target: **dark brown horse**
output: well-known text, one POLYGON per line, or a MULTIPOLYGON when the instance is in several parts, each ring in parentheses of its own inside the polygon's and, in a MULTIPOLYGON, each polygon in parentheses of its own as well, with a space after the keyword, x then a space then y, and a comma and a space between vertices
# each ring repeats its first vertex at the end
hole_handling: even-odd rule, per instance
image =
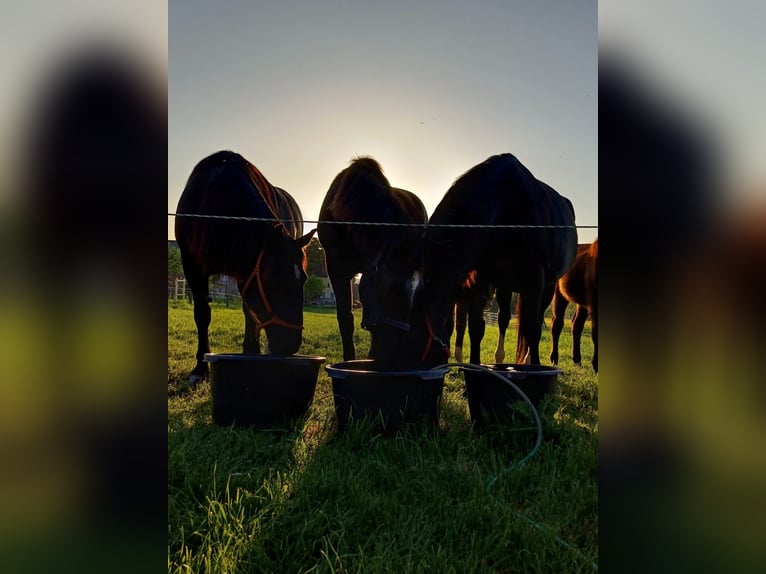
POLYGON ((363 310, 362 327, 371 331, 372 339, 370 356, 376 358, 379 331, 389 332, 389 337, 396 338, 409 329, 409 313, 415 293, 420 285, 420 269, 423 265, 413 257, 427 219, 427 213, 421 200, 411 192, 391 187, 379 164, 371 157, 356 158, 335 177, 324 199, 319 216, 318 235, 325 252, 328 272, 336 299, 337 319, 342 340, 344 361, 356 359, 353 338, 354 325, 350 281, 358 273, 363 273, 359 288, 363 310), (395 227, 351 225, 336 222, 372 222, 421 224, 413 227, 395 227))
POLYGON ((591 316, 591 329, 594 348, 592 363, 594 371, 598 372, 597 321, 597 292, 598 238, 591 244, 584 244, 578 245, 577 255, 570 269, 557 281, 552 301, 552 325, 551 329, 552 347, 550 358, 553 364, 558 364, 558 346, 560 334, 564 323, 564 312, 570 302, 575 304, 576 308, 571 327, 573 347, 573 360, 576 365, 581 363, 580 341, 586 319, 591 316))
POLYGON ((272 186, 259 170, 240 155, 229 151, 221 151, 203 159, 194 167, 178 204, 177 213, 277 219, 283 222, 206 219, 180 216, 176 218, 175 230, 185 275, 193 295, 195 321, 198 333, 197 363, 189 378, 192 384, 205 378, 208 370, 203 358, 209 350, 208 328, 211 318, 207 278, 215 273, 236 278, 242 299, 245 318, 244 353, 260 354, 260 329, 266 331, 268 352, 280 355, 290 355, 297 352, 302 342, 303 308, 303 287, 306 280, 304 249, 315 230, 301 237, 303 230, 302 215, 293 198, 283 190, 272 186))
POLYGON ((496 286, 498 297, 518 291, 520 299, 520 316, 519 337, 529 352, 529 362, 540 365, 539 345, 544 310, 551 301, 556 281, 570 266, 575 256, 577 241, 574 208, 569 200, 535 177, 511 153, 491 157, 466 172, 449 189, 429 220, 423 243, 425 267, 424 272, 425 287, 416 299, 408 344, 399 346, 397 352, 408 360, 428 366, 444 362, 449 348, 449 318, 459 289, 471 272, 476 271, 480 279, 496 286), (443 227, 447 225, 562 226, 555 228, 465 228, 443 227))
MULTIPOLYGON (((471 347, 470 363, 480 364, 480 345, 485 333, 486 325, 483 313, 494 296, 495 287, 478 281, 476 271, 470 273, 465 282, 460 288, 454 304, 454 330, 455 334, 454 355, 457 362, 463 362, 463 346, 466 329, 468 330, 471 347)), ((451 313, 447 318, 447 333, 452 332, 451 313)))

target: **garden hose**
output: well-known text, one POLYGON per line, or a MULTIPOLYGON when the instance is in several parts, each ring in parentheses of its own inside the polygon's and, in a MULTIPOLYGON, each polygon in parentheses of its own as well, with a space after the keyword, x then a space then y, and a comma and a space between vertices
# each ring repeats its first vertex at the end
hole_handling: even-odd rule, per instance
MULTIPOLYGON (((542 444, 543 436, 542 423, 537 410, 528 397, 523 391, 508 378, 504 377, 498 372, 476 364, 456 363, 446 363, 433 368, 435 369, 446 368, 452 368, 452 367, 488 373, 498 378, 513 389, 527 404, 531 410, 537 426, 537 440, 532 450, 517 463, 512 464, 502 471, 491 478, 488 482, 486 488, 489 492, 501 475, 514 469, 520 467, 533 457, 540 448, 542 444)), ((512 511, 514 515, 536 529, 542 531, 549 531, 551 530, 516 511, 512 511)), ((561 546, 567 548, 576 552, 582 556, 582 553, 575 547, 568 543, 560 537, 554 534, 557 543, 561 546)), ((594 571, 598 571, 598 566, 596 562, 592 562, 591 566, 594 571)))
POLYGON ((518 462, 511 465, 490 479, 486 487, 489 492, 502 473, 511 471, 513 468, 520 467, 533 457, 542 445, 543 437, 542 423, 537 410, 526 394, 514 383, 510 379, 503 376, 497 372, 477 364, 465 363, 446 363, 433 368, 435 369, 446 368, 452 368, 452 367, 488 373, 496 377, 509 386, 525 401, 531 410, 537 427, 537 439, 535 444, 531 451, 518 462))

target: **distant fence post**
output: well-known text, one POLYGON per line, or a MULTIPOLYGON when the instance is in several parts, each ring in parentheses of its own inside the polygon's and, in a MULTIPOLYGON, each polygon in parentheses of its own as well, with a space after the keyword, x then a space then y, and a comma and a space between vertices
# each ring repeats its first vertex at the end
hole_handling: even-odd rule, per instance
POLYGON ((484 312, 483 315, 486 324, 489 325, 497 325, 498 323, 497 318, 498 314, 497 313, 489 312, 484 312))
POLYGON ((186 282, 185 278, 175 278, 175 286, 174 295, 176 300, 183 299, 185 294, 186 282))

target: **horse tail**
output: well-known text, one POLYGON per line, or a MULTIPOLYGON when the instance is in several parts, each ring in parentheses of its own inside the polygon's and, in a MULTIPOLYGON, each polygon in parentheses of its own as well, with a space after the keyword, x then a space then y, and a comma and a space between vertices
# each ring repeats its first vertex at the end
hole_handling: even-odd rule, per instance
POLYGON ((529 347, 528 343, 524 337, 521 330, 521 294, 518 294, 517 298, 517 302, 515 310, 517 319, 517 340, 516 359, 516 363, 523 363, 526 357, 529 347))
POLYGON ((594 259, 598 257, 598 238, 596 238, 591 245, 589 249, 589 253, 590 257, 594 259))

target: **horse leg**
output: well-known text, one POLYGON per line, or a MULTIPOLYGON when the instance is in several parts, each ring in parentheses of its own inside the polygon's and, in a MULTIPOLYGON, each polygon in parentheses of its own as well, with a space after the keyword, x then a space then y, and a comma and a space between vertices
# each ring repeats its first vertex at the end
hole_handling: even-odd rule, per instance
POLYGON ((558 349, 559 345, 560 334, 563 329, 565 312, 568 305, 567 301, 556 285, 551 305, 552 309, 552 316, 551 335, 552 343, 550 360, 553 365, 557 365, 559 357, 558 349))
MULTIPOLYGON (((468 318, 468 312, 465 305, 461 303, 457 303, 455 306, 455 358, 457 362, 462 362, 463 358, 463 353, 462 355, 464 339, 468 318)), ((447 331, 451 332, 452 328, 447 331)))
POLYGON ((594 352, 592 362, 594 372, 598 373, 598 344, 597 340, 598 338, 597 334, 598 330, 597 325, 597 307, 594 305, 591 310, 591 323, 592 337, 594 348, 594 352))
POLYGON ((245 320, 245 327, 243 345, 243 354, 261 354, 260 345, 260 330, 257 328, 255 319, 252 315, 253 312, 248 305, 243 292, 244 282, 239 281, 238 286, 242 301, 242 307, 245 320))
POLYGON ((533 288, 519 294, 519 327, 518 332, 516 362, 536 365, 540 365, 539 350, 539 345, 542 332, 543 314, 553 294, 553 287, 547 289, 542 286, 542 273, 541 271, 539 288, 533 288))
POLYGON ((588 314, 587 308, 577 304, 575 314, 572 320, 572 325, 571 329, 573 345, 573 362, 578 365, 581 364, 581 337, 588 314))
POLYGON ((210 353, 208 329, 211 321, 211 309, 209 303, 208 282, 207 277, 196 271, 186 271, 191 267, 184 264, 184 273, 191 289, 193 298, 194 316, 198 337, 198 345, 196 355, 196 364, 189 377, 189 383, 194 386, 208 377, 208 366, 204 359, 205 353, 210 353))
POLYGON ((470 357, 470 362, 474 364, 480 364, 481 360, 481 342, 485 333, 485 321, 483 315, 483 301, 473 301, 468 312, 468 329, 471 346, 470 357))
POLYGON ((354 326, 354 320, 352 308, 352 287, 351 282, 353 275, 344 270, 332 269, 328 257, 328 272, 335 295, 336 299, 336 314, 340 333, 342 341, 343 355, 344 361, 355 360, 355 349, 353 340, 354 326))
POLYGON ((541 294, 539 312, 540 335, 537 339, 534 345, 535 353, 538 358, 538 363, 531 363, 531 356, 533 345, 528 345, 527 355, 525 358, 525 363, 530 364, 541 364, 539 361, 539 345, 542 334, 546 327, 545 322, 545 311, 551 303, 557 283, 552 284, 554 285, 544 287, 541 294))
POLYGON ((511 308, 512 292, 507 290, 498 288, 496 291, 496 299, 498 306, 498 331, 499 329, 498 341, 495 353, 495 363, 500 364, 504 363, 505 355, 504 346, 505 336, 511 317, 511 308))

